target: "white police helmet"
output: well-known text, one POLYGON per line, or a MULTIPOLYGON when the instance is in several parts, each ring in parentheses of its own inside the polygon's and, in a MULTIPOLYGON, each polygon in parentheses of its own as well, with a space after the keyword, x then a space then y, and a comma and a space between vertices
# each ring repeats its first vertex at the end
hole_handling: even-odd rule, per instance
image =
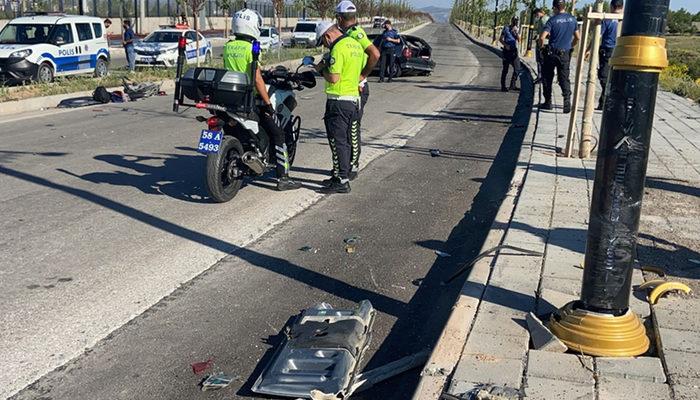
POLYGON ((257 11, 249 9, 242 9, 235 13, 232 20, 232 28, 234 35, 245 35, 253 38, 257 41, 260 37, 260 28, 263 22, 262 16, 257 11))

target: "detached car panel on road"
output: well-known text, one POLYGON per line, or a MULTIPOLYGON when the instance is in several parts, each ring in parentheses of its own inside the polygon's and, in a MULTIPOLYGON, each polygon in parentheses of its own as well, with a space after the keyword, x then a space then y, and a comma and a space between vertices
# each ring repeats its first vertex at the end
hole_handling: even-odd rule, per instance
MULTIPOLYGON (((400 35, 401 45, 395 47, 396 55, 396 76, 417 75, 430 75, 433 71, 436 64, 432 58, 432 47, 424 40, 416 36, 408 35, 400 35)), ((368 38, 373 41, 374 45, 381 50, 381 34, 368 34, 368 38)), ((378 73, 380 66, 379 62, 375 68, 374 72, 378 73)))
POLYGON ((186 55, 188 64, 193 64, 198 61, 203 62, 211 60, 212 54, 212 43, 202 35, 191 29, 185 29, 169 28, 154 31, 141 41, 134 44, 137 66, 151 66, 172 67, 176 65, 178 54, 177 48, 179 39, 184 36, 187 40, 186 55), (199 53, 197 55, 196 42, 198 34, 200 44, 199 53))
POLYGON ((61 76, 79 74, 93 74, 97 76, 105 76, 108 71, 110 56, 104 25, 100 18, 59 14, 60 15, 41 15, 17 18, 9 22, 0 32, 0 82, 20 83, 32 80, 44 83, 51 82, 55 76, 61 76))

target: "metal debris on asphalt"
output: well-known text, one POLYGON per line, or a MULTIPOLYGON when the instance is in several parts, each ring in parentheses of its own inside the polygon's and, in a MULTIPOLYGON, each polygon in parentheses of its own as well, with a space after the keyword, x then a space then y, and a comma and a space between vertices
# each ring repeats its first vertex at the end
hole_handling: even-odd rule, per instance
POLYGON ((344 243, 349 244, 353 244, 357 243, 360 239, 360 236, 351 236, 344 239, 344 243))
POLYGON ((345 247, 345 251, 348 253, 353 253, 356 251, 356 247, 354 243, 350 243, 352 244, 346 244, 345 247))
POLYGON ((448 257, 452 256, 450 254, 439 250, 435 250, 435 254, 439 256, 440 257, 448 257))
POLYGON ((219 374, 214 374, 210 375, 203 381, 201 385, 202 387, 202 391, 217 390, 227 387, 233 380, 233 377, 228 376, 222 373, 217 373, 219 374))
POLYGON ((318 252, 318 248, 316 248, 309 246, 304 246, 300 248, 299 247, 299 251, 308 252, 314 253, 314 254, 318 252))
POLYGON ((202 362, 191 363, 192 370, 194 374, 198 375, 202 373, 208 369, 212 367, 213 359, 209 359, 209 360, 202 362))
POLYGON ((441 151, 438 149, 430 149, 430 153, 432 157, 439 157, 441 155, 441 151))

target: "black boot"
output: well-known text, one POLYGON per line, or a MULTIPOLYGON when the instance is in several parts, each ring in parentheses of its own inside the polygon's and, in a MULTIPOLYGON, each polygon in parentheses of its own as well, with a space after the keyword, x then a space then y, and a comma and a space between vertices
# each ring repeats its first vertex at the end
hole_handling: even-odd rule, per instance
POLYGON ((300 189, 303 186, 300 182, 293 180, 287 176, 285 176, 277 179, 277 190, 280 191, 284 191, 300 189))
POLYGON ((553 108, 551 101, 552 100, 545 100, 544 102, 539 104, 539 108, 545 110, 552 110, 553 108))
POLYGON ((502 92, 508 92, 508 88, 506 86, 502 86, 501 89, 502 92))
POLYGON ((571 112, 571 103, 569 99, 564 99, 563 107, 563 111, 561 111, 565 114, 567 114, 571 112))
POLYGON ((338 178, 334 177, 328 180, 329 184, 320 189, 321 193, 329 194, 338 193, 349 193, 351 190, 348 178, 344 182, 338 178))
POLYGON ((595 110, 602 111, 604 107, 604 98, 601 97, 598 102, 598 104, 595 109, 595 110))
POLYGON ((348 176, 351 181, 356 179, 358 175, 359 171, 359 167, 355 166, 353 166, 351 170, 348 175, 348 176))

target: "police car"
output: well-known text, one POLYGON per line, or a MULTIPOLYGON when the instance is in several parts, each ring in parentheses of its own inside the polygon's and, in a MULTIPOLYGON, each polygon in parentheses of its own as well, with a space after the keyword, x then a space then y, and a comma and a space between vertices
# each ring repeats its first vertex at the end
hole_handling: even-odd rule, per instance
POLYGON ((280 37, 279 33, 275 27, 263 26, 260 29, 260 36, 259 40, 262 50, 267 51, 273 49, 277 49, 283 47, 283 43, 280 37))
POLYGON ((136 55, 135 65, 146 66, 162 66, 169 67, 177 65, 178 51, 178 42, 181 37, 186 38, 186 55, 187 63, 196 63, 198 58, 200 62, 207 62, 211 61, 213 51, 211 42, 193 29, 182 29, 181 28, 163 28, 154 31, 141 41, 135 43, 134 48, 136 55), (197 56, 196 45, 197 36, 199 36, 199 56, 197 56))
POLYGON ((0 81, 17 83, 32 80, 40 82, 51 82, 55 76, 61 76, 79 74, 92 74, 98 77, 107 76, 110 59, 110 54, 103 21, 96 17, 59 14, 36 15, 12 19, 0 32, 0 81))

